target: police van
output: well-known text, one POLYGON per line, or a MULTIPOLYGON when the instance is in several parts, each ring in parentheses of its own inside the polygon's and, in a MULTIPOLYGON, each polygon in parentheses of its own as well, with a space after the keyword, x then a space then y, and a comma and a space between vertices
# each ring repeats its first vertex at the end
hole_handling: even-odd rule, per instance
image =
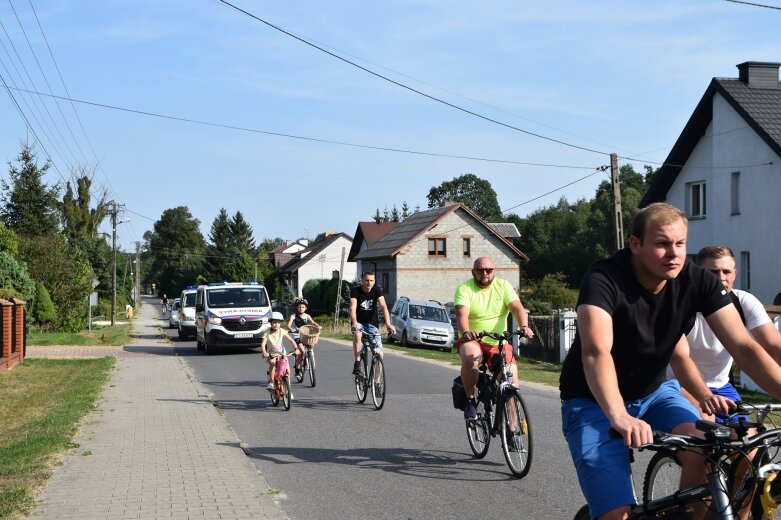
POLYGON ((216 349, 226 347, 258 347, 265 332, 270 329, 269 320, 271 313, 271 303, 266 288, 257 282, 232 283, 226 282, 217 282, 197 287, 195 305, 196 342, 198 350, 203 350, 209 355, 215 353, 216 349))

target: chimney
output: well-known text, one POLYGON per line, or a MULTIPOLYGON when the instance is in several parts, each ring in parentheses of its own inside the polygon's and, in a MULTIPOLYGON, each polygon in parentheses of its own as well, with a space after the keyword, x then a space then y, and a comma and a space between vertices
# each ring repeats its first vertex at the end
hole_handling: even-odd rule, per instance
POLYGON ((745 62, 738 65, 739 73, 739 80, 748 85, 749 88, 764 89, 781 89, 779 82, 779 67, 781 67, 781 63, 763 62, 745 62))

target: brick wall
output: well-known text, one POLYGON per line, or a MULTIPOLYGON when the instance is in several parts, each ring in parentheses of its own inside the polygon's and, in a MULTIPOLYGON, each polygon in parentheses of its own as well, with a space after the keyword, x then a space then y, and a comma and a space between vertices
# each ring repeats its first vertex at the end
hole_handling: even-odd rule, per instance
POLYGON ((25 302, 18 300, 0 300, 0 371, 9 369, 14 365, 22 361, 24 356, 26 341, 24 325, 25 319, 25 302))

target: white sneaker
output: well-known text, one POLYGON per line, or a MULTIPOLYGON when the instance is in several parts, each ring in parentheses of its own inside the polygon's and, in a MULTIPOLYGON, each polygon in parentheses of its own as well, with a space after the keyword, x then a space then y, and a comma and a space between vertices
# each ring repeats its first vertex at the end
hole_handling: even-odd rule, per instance
POLYGON ((269 382, 266 386, 266 389, 269 390, 275 390, 276 388, 273 382, 269 382))

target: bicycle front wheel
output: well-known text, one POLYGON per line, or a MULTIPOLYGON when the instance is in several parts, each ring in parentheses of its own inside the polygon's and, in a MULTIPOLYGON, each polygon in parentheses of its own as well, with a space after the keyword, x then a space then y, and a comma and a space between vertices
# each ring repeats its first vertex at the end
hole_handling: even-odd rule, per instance
POLYGON ((384 404, 386 392, 386 385, 383 358, 376 356, 373 362, 370 377, 370 381, 372 397, 375 409, 380 410, 384 404))
POLYGON ((654 454, 649 463, 645 473, 643 489, 643 500, 644 502, 672 495, 680 489, 681 466, 676 458, 663 452, 658 452, 654 454))
POLYGON ((287 376, 281 380, 282 388, 282 400, 285 410, 289 412, 291 405, 291 387, 290 378, 287 376))
POLYGON ((310 385, 314 388, 316 384, 315 367, 315 360, 314 351, 311 349, 307 349, 306 357, 307 369, 310 381, 310 385))
POLYGON ((360 361, 360 374, 355 376, 356 393, 359 403, 363 403, 367 397, 368 381, 368 375, 367 362, 365 354, 362 354, 360 361))
POLYGON ((512 388, 507 394, 502 403, 503 421, 500 431, 503 451, 507 464, 511 471, 516 477, 521 478, 527 474, 530 468, 532 460, 532 450, 533 446, 531 425, 525 404, 519 390, 512 388))
POLYGON ((477 400, 477 419, 473 421, 470 420, 466 421, 466 428, 469 445, 474 455, 479 459, 485 457, 489 448, 491 436, 490 437, 491 419, 490 414, 487 413, 485 403, 481 400, 477 400))

